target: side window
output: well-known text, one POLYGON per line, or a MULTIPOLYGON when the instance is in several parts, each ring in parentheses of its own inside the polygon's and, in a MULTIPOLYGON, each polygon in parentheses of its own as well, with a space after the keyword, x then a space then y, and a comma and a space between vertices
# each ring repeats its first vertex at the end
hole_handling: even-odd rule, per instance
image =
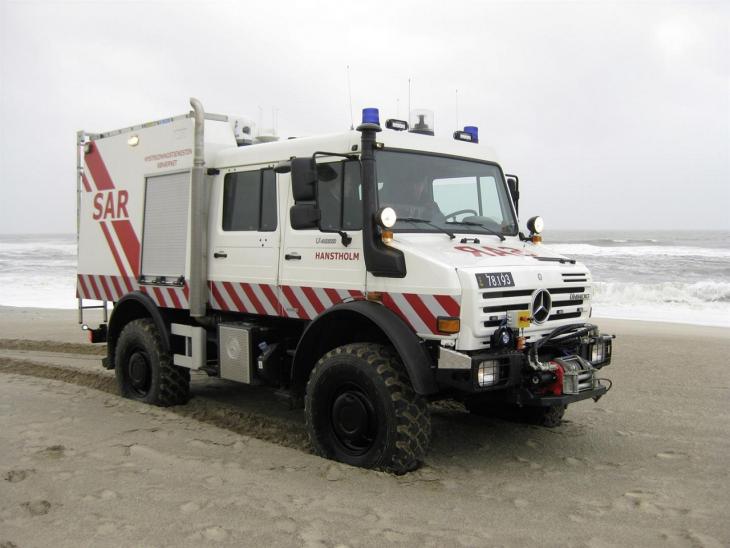
POLYGON ((342 226, 343 230, 362 230, 362 192, 360 163, 356 161, 349 161, 344 163, 345 168, 343 189, 344 196, 343 203, 342 226))
POLYGON ((342 162, 330 163, 318 164, 317 169, 318 180, 317 185, 317 203, 321 212, 320 227, 325 230, 339 230, 341 222, 342 188, 342 162))
POLYGON ((362 226, 362 212, 360 170, 360 162, 352 161, 318 164, 317 203, 321 213, 320 227, 324 230, 360 230, 362 226))
POLYGON ((225 176, 224 183, 222 229, 226 231, 275 231, 277 226, 275 176, 272 169, 230 173, 225 176))

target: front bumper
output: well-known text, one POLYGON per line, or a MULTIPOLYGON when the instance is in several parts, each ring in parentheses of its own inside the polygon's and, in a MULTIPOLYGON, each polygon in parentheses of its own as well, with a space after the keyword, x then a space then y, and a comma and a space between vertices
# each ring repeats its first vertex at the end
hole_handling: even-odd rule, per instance
MULTIPOLYGON (((610 387, 601 383, 597 377, 598 370, 610 364, 612 337, 598 334, 583 338, 570 351, 575 355, 567 358, 553 358, 561 364, 559 372, 537 371, 529 365, 527 353, 522 351, 482 352, 466 354, 443 348, 439 349, 439 356, 436 380, 442 392, 449 392, 466 397, 479 396, 497 402, 514 403, 527 406, 567 405, 574 402, 591 398, 596 400, 605 394, 610 387), (605 345, 599 361, 590 362, 591 357, 595 358, 596 354, 593 350, 597 344, 605 345), (486 367, 490 374, 479 371, 486 367), (573 377, 573 382, 568 382, 569 377, 573 377)), ((539 359, 553 361, 551 357, 539 359)))

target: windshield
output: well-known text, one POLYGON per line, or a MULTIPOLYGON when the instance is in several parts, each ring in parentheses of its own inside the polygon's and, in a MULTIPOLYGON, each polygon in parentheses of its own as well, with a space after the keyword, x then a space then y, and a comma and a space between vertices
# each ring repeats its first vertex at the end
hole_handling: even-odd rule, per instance
POLYGON ((376 176, 379 207, 389 206, 395 209, 398 219, 392 230, 404 232, 433 232, 444 231, 492 234, 517 235, 518 228, 500 169, 495 164, 410 152, 376 151, 376 176))

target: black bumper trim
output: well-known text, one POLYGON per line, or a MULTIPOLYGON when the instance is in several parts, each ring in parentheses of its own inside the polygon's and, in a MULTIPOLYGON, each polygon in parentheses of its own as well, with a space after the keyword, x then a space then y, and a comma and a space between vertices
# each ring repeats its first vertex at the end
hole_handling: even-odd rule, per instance
POLYGON ((520 390, 518 400, 518 404, 525 406, 538 407, 547 407, 557 405, 565 405, 591 398, 599 398, 608 392, 608 387, 602 385, 592 390, 587 390, 578 394, 566 394, 559 396, 537 396, 526 390, 520 390))

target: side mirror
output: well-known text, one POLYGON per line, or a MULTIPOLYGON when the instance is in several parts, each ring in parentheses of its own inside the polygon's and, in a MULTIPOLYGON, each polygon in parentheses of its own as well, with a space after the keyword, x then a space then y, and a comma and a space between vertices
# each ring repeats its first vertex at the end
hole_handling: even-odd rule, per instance
POLYGON ((316 197, 315 192, 315 187, 317 180, 317 176, 316 165, 314 159, 310 157, 296 158, 291 160, 291 175, 293 196, 296 203, 301 202, 314 201, 316 197))
POLYGON ((290 209, 290 224, 293 229, 303 229, 318 228, 319 222, 322 214, 315 204, 308 203, 306 204, 295 204, 290 209))
POLYGON ((508 188, 513 202, 515 207, 515 212, 519 215, 518 203, 520 194, 519 191, 519 178, 515 175, 511 175, 507 174, 505 175, 508 188))

